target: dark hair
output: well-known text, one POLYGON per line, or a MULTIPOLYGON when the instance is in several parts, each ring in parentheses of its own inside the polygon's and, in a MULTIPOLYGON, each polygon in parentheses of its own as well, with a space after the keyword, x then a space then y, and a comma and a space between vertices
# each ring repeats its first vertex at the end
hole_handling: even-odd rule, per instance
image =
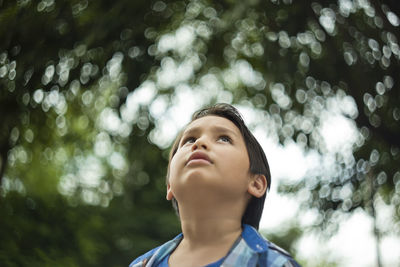
MULTIPOLYGON (((221 103, 199 110, 193 114, 190 123, 200 118, 211 115, 218 116, 228 119, 236 125, 242 134, 248 153, 250 164, 250 172, 253 174, 261 174, 265 176, 267 180, 267 191, 270 187, 271 183, 271 178, 268 161, 261 146, 245 124, 242 117, 236 108, 228 104, 221 103)), ((266 196, 266 192, 262 197, 258 198, 252 196, 242 217, 242 223, 250 225, 258 229, 263 209, 266 196)), ((167 174, 167 182, 168 184, 170 163, 177 150, 183 131, 177 136, 177 137, 171 149, 169 156, 169 162, 167 174)), ((172 205, 179 216, 179 211, 178 204, 175 198, 172 199, 172 205)))

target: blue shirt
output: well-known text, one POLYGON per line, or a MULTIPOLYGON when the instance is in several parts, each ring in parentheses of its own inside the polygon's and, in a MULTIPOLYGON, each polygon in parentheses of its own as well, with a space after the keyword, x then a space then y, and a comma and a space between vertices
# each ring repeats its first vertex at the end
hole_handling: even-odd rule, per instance
MULTIPOLYGON (((285 251, 262 237, 254 227, 244 224, 241 236, 235 243, 220 265, 226 267, 253 267, 257 266, 262 267, 300 267, 300 265, 285 251)), ((179 234, 178 236, 164 244, 148 252, 134 260, 128 267, 156 267, 160 266, 159 264, 166 260, 171 253, 178 245, 183 238, 183 234, 179 234)))

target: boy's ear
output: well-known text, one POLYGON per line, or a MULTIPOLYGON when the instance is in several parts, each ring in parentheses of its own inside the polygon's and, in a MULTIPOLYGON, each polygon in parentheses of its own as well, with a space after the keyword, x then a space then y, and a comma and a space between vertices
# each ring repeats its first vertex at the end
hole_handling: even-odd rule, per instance
POLYGON ((258 198, 264 195, 264 194, 267 189, 268 184, 265 176, 261 174, 253 174, 252 177, 248 187, 248 192, 255 197, 258 198))
POLYGON ((167 190, 166 199, 168 200, 172 200, 174 196, 172 191, 171 188, 170 184, 168 182, 167 186, 167 190))

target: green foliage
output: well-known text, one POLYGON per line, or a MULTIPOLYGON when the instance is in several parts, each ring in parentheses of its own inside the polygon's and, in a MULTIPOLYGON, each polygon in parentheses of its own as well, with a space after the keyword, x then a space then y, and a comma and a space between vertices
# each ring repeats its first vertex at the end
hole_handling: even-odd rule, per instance
MULTIPOLYGON (((177 230, 175 214, 162 203, 158 203, 160 207, 149 212, 146 207, 135 207, 132 203, 128 206, 130 199, 123 197, 115 197, 108 208, 97 206, 80 205, 73 208, 62 196, 48 197, 44 201, 38 198, 24 197, 18 194, 11 193, 1 200, 0 210, 3 217, 1 231, 2 241, 0 247, 0 259, 3 266, 100 266, 126 266, 133 257, 158 244, 162 240, 166 240, 172 237, 177 230)), ((144 205, 156 205, 142 201, 144 205)))
POLYGON ((1 237, 0 260, 4 266, 125 266, 136 256, 170 238, 179 231, 178 221, 168 202, 164 200, 164 182, 166 163, 160 150, 149 142, 146 136, 153 126, 146 109, 140 112, 138 118, 147 118, 147 124, 122 123, 111 129, 104 122, 110 114, 118 116, 120 107, 124 102, 128 93, 138 87, 151 66, 157 62, 146 53, 152 42, 143 34, 148 27, 159 28, 168 16, 159 16, 151 10, 152 3, 148 1, 121 1, 111 4, 105 1, 17 1, 0 3, 0 34, 2 41, 0 47, 0 105, 1 123, 0 127, 1 213, 1 237))

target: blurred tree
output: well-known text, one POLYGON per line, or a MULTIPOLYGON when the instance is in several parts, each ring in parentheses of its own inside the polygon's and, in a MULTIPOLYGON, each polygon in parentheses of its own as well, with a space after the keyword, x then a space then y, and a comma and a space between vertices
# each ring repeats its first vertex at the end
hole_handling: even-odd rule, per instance
POLYGON ((146 109, 136 105, 137 111, 131 113, 129 121, 119 119, 119 108, 129 93, 139 86, 152 65, 157 62, 148 52, 152 43, 149 38, 152 30, 163 24, 169 17, 153 10, 154 1, 120 1, 112 4, 107 1, 23 1, 0 1, 0 112, 1 116, 0 133, 0 147, 1 211, 0 231, 2 238, 0 246, 0 260, 4 266, 99 266, 126 266, 134 256, 172 237, 178 230, 178 222, 169 204, 164 199, 164 182, 166 161, 160 150, 147 141, 148 132, 154 127, 146 109))
MULTIPOLYGON (((198 105, 218 101, 240 103, 263 110, 270 129, 282 144, 293 140, 307 149, 318 151, 331 166, 328 174, 322 161, 321 169, 309 174, 297 184, 281 185, 281 192, 302 196, 304 208, 319 210, 316 226, 334 230, 337 224, 331 222, 337 212, 351 214, 356 208, 362 208, 375 218, 377 200, 381 199, 394 207, 397 225, 393 230, 399 232, 400 204, 399 140, 400 98, 396 85, 399 71, 399 9, 396 1, 278 1, 125 1, 43 1, 20 0, 16 1, 0 1, 0 145, 1 213, 0 230, 5 238, 1 244, 0 259, 9 266, 47 263, 61 265, 125 265, 134 256, 170 237, 179 229, 167 202, 163 200, 166 157, 153 143, 160 136, 159 121, 166 117, 154 118, 153 104, 163 102, 166 107, 173 105, 181 88, 192 87, 192 93, 205 92, 198 105), (359 130, 350 148, 330 149, 322 137, 321 130, 332 112, 359 130)), ((379 241, 381 232, 377 224, 375 233, 379 241)), ((161 141, 163 150, 170 144, 161 141)))
MULTIPOLYGON (((32 126, 49 127, 49 129, 41 128, 43 133, 52 134, 54 126, 61 129, 59 135, 64 136, 70 132, 64 127, 72 127, 62 123, 68 110, 73 109, 69 104, 78 108, 88 109, 88 118, 83 118, 73 126, 86 128, 93 125, 96 115, 106 107, 117 108, 124 100, 128 92, 136 88, 155 60, 146 53, 151 43, 143 34, 149 26, 156 27, 163 22, 163 17, 158 18, 156 13, 151 10, 151 3, 147 1, 137 1, 130 3, 121 1, 110 6, 104 1, 76 1, 21 1, 2 3, 0 36, 2 36, 0 61, 1 67, 0 71, 2 95, 1 113, 3 117, 1 128, 1 174, 4 174, 9 150, 24 139, 31 143, 37 135, 36 129, 28 129, 32 126), (99 92, 89 91, 92 87, 99 92), (48 117, 53 123, 45 121, 48 117), (110 88, 112 84, 118 88, 110 88), (119 83, 125 86, 119 88, 119 83), (94 113, 93 104, 96 109, 94 113)), ((77 115, 72 113, 74 120, 77 115)))

